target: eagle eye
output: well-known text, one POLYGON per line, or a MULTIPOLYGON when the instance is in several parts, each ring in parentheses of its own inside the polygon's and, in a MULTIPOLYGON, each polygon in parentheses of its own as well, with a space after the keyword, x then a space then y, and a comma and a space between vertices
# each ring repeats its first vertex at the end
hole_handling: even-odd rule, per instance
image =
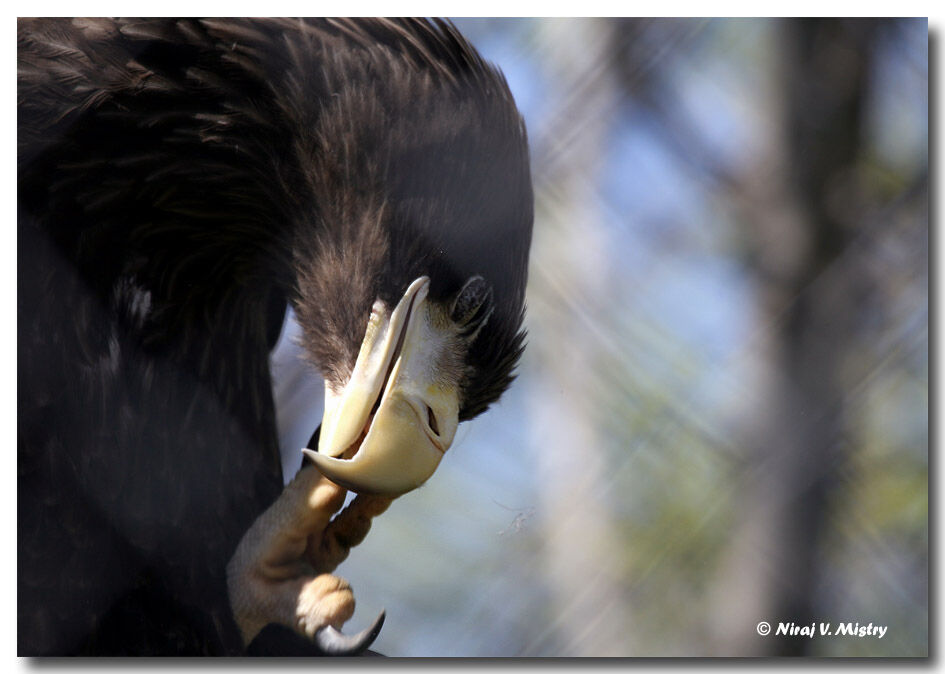
POLYGON ((461 332, 468 336, 473 336, 484 324, 494 309, 492 286, 479 276, 473 276, 464 285, 453 302, 450 312, 451 319, 461 328, 461 332))

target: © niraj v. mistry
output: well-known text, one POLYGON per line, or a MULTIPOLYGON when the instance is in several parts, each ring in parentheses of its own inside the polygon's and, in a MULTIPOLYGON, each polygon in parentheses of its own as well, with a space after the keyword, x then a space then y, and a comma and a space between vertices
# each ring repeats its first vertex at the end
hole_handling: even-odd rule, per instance
POLYGON ((808 625, 801 625, 791 622, 779 622, 774 635, 805 636, 812 638, 816 636, 853 636, 858 638, 873 636, 881 639, 887 631, 887 626, 875 625, 871 622, 862 625, 858 622, 840 622, 834 628, 830 622, 812 623, 808 625))

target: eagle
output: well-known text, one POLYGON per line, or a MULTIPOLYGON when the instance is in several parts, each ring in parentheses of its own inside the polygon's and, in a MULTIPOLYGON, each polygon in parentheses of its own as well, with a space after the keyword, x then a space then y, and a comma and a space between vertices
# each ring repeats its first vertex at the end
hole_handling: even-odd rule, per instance
POLYGON ((525 127, 504 77, 448 21, 364 19, 19 19, 18 24, 17 372, 18 644, 19 655, 202 655, 355 653, 367 647, 381 621, 355 639, 338 631, 354 610, 351 587, 331 573, 391 500, 426 482, 448 450, 459 423, 480 415, 508 389, 524 347, 524 300, 534 206, 525 127), (289 307, 297 315, 305 358, 325 382, 325 411, 294 476, 282 474, 269 360, 289 307), (358 494, 342 511, 347 489, 358 494))

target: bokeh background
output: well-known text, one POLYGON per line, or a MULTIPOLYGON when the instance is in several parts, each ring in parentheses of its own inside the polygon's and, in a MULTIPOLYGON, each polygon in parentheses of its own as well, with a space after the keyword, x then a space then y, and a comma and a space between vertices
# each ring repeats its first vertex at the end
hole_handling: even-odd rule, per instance
POLYGON ((337 572, 353 582, 359 606, 349 629, 364 627, 382 607, 389 615, 375 649, 391 656, 927 655, 928 651, 928 222, 928 26, 926 20, 682 20, 458 19, 456 25, 507 77, 529 130, 537 204, 527 300, 529 343, 515 383, 499 404, 462 427, 447 457, 427 486, 396 501, 337 572), (760 622, 855 622, 888 626, 885 638, 758 636, 760 622))

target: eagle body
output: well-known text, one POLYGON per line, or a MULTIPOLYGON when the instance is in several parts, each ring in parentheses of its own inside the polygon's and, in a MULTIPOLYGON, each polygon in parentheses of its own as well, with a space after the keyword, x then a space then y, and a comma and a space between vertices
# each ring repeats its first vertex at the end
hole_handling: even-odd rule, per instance
POLYGON ((245 530, 281 494, 282 479, 268 360, 289 302, 299 318, 306 355, 334 390, 341 390, 353 373, 368 318, 378 300, 392 308, 415 278, 428 277, 429 298, 461 314, 471 276, 488 281, 492 313, 468 348, 447 349, 432 365, 435 378, 457 383, 460 421, 476 417, 506 390, 523 347, 522 320, 532 201, 524 128, 503 78, 448 23, 419 21, 50 19, 18 21, 18 643, 19 655, 108 654, 238 655, 246 649, 228 603, 225 568, 245 530))

